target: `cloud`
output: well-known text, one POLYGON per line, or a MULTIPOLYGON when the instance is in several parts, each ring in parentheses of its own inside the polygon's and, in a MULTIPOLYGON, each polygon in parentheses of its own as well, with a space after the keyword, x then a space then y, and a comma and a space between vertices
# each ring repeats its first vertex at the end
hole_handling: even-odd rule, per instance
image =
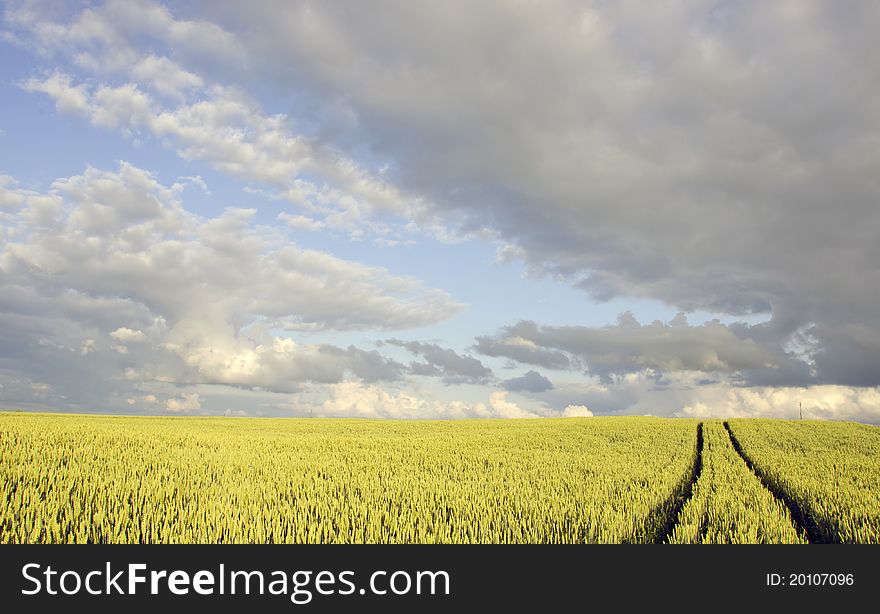
POLYGON ((550 380, 536 371, 531 370, 522 376, 506 380, 501 383, 502 387, 509 391, 518 392, 524 391, 536 393, 542 392, 553 389, 553 385, 550 380))
POLYGON ((674 415, 703 418, 720 417, 773 417, 787 419, 797 419, 802 406, 804 419, 823 420, 853 420, 880 425, 880 388, 855 388, 843 386, 822 385, 810 387, 739 388, 725 389, 717 388, 705 391, 674 415))
POLYGON ((534 418, 539 416, 535 413, 525 410, 513 402, 508 400, 506 391, 495 391, 490 394, 489 404, 489 408, 493 415, 492 417, 509 418, 534 418))
POLYGON ((30 77, 21 84, 25 91, 43 93, 55 101, 58 112, 83 116, 94 125, 119 132, 137 141, 151 136, 186 160, 204 160, 223 173, 267 186, 270 197, 284 199, 310 215, 291 215, 291 220, 315 219, 317 224, 347 233, 353 238, 371 237, 383 244, 405 242, 400 236, 414 232, 413 221, 443 237, 438 218, 418 194, 403 192, 377 169, 366 168, 328 143, 296 131, 295 119, 284 114, 266 115, 258 102, 241 87, 221 84, 182 66, 186 62, 224 78, 246 66, 248 53, 233 34, 209 22, 176 19, 167 8, 153 2, 109 2, 74 15, 32 10, 26 6, 12 7, 4 16, 17 41, 46 55, 67 57, 78 71, 94 77, 75 81, 69 70, 57 68, 51 74, 30 77))
POLYGON ((433 344, 412 341, 407 342, 396 339, 387 339, 384 343, 404 348, 411 353, 422 357, 426 361, 422 363, 415 362, 411 363, 411 372, 417 375, 436 376, 441 377, 444 383, 451 384, 469 383, 473 384, 488 383, 494 379, 492 371, 479 360, 469 356, 463 356, 453 350, 433 344))
POLYGON ((150 173, 122 162, 117 173, 89 168, 85 174, 55 181, 50 196, 66 201, 66 208, 44 228, 34 228, 27 220, 32 208, 18 212, 18 220, 7 225, 25 238, 8 242, 2 255, 8 270, 24 274, 29 270, 43 272, 35 278, 47 283, 79 288, 96 296, 127 296, 180 318, 198 310, 202 321, 227 316, 263 316, 279 323, 341 330, 406 328, 441 321, 461 309, 442 292, 424 289, 416 279, 393 276, 386 270, 339 259, 325 253, 296 247, 276 231, 251 224, 253 210, 229 209, 217 218, 202 219, 183 210, 175 188, 162 185, 150 173), (354 300, 359 309, 350 309, 354 300))
POLYGON ((184 48, 190 52, 228 63, 243 64, 247 53, 236 36, 212 22, 203 20, 188 20, 175 18, 167 8, 157 3, 140 0, 132 2, 125 0, 112 0, 106 4, 105 13, 109 20, 124 32, 141 36, 148 35, 165 42, 172 48, 184 48))
POLYGON ((738 373, 745 378, 766 376, 766 372, 774 372, 777 378, 800 383, 809 380, 809 365, 800 358, 784 351, 777 340, 761 337, 762 325, 752 327, 741 325, 730 327, 713 320, 699 326, 690 326, 682 313, 669 323, 657 322, 641 325, 630 312, 621 314, 617 324, 601 327, 569 326, 541 326, 531 321, 522 321, 501 331, 496 339, 478 338, 478 348, 488 349, 498 355, 532 364, 540 363, 541 358, 551 356, 554 360, 548 364, 583 364, 589 373, 604 379, 645 370, 670 371, 697 371, 709 373, 738 373))
POLYGON ((281 392, 294 392, 300 390, 304 382, 339 382, 351 377, 356 377, 368 382, 399 379, 402 366, 381 356, 376 352, 363 351, 350 345, 346 350, 330 345, 301 345, 289 338, 264 335, 257 339, 249 334, 247 340, 233 339, 219 334, 194 342, 188 330, 183 335, 184 343, 180 343, 177 336, 171 330, 163 346, 165 350, 181 359, 187 369, 169 374, 163 370, 152 372, 148 367, 134 373, 135 378, 164 380, 170 377, 179 382, 241 386, 281 392))
POLYGON ((491 391, 487 402, 468 403, 461 401, 444 401, 404 391, 390 391, 371 384, 364 384, 354 381, 347 381, 322 387, 311 391, 311 395, 324 396, 325 400, 313 400, 300 395, 294 398, 292 409, 296 415, 320 417, 354 417, 384 419, 452 419, 475 418, 533 418, 539 416, 522 408, 507 398, 507 393, 503 391, 491 391))
POLYGON ((627 375, 605 384, 596 378, 568 377, 555 378, 553 389, 535 393, 523 390, 521 394, 538 402, 550 412, 561 413, 569 406, 585 406, 598 415, 642 413, 643 404, 650 405, 654 414, 661 415, 681 406, 673 404, 679 400, 670 402, 669 397, 691 383, 688 377, 684 383, 675 376, 674 381, 682 385, 658 390, 656 384, 657 374, 641 373, 627 375))
POLYGON ((301 230, 312 231, 318 231, 323 229, 327 226, 324 222, 302 215, 293 215, 283 212, 278 215, 278 219, 293 228, 301 230))
POLYGON ((163 185, 150 173, 123 162, 115 172, 89 168, 81 175, 56 180, 45 195, 4 184, 0 193, 19 204, 0 219, 4 242, 0 251, 0 311, 6 324, 0 331, 0 368, 23 380, 48 382, 69 397, 65 403, 106 407, 133 397, 131 389, 147 382, 240 386, 290 392, 311 381, 329 383, 355 377, 367 382, 399 379, 404 367, 374 351, 317 343, 303 344, 277 331, 397 330, 440 322, 461 308, 440 290, 427 289, 417 280, 296 246, 284 232, 252 224, 252 211, 233 208, 214 218, 204 218, 186 211, 180 198, 183 184, 163 185))
POLYGON ((55 102, 56 108, 59 112, 68 113, 84 114, 88 112, 90 105, 89 94, 83 85, 72 85, 71 76, 56 72, 46 78, 42 79, 31 78, 23 83, 23 90, 30 92, 41 92, 52 98, 55 102))
MULTIPOLYGON (((625 297, 657 299, 686 311, 701 310, 736 315, 767 314, 780 347, 806 327, 817 325, 816 339, 828 359, 858 354, 861 363, 880 364, 877 346, 862 347, 850 324, 880 331, 876 305, 880 299, 880 246, 873 231, 880 225, 877 143, 880 138, 880 84, 866 76, 880 72, 872 25, 880 18, 880 7, 865 2, 847 12, 823 2, 781 3, 772 7, 746 3, 663 3, 648 7, 626 3, 557 2, 553 6, 488 3, 477 9, 457 3, 426 7, 390 1, 370 6, 261 1, 213 11, 227 23, 240 20, 239 40, 249 50, 259 76, 285 84, 312 116, 322 137, 353 149, 379 143, 380 154, 394 161, 394 179, 439 210, 464 218, 464 229, 491 229, 504 251, 537 273, 569 281, 597 300, 625 297)), ((840 368, 817 359, 817 381, 877 385, 876 370, 840 368)), ((698 363, 714 358, 675 352, 650 356, 648 361, 698 363)), ((721 363, 778 361, 778 351, 765 356, 718 356, 721 363)), ((563 359, 530 354, 530 364, 560 367, 563 359)), ((729 340, 728 350, 749 353, 745 344, 729 340)), ((774 367, 759 368, 772 380, 774 367)))
MULTIPOLYGON (((115 71, 129 65, 136 56, 134 41, 152 46, 166 46, 183 59, 194 60, 225 66, 227 70, 246 67, 248 54, 236 36, 210 21, 177 19, 162 4, 143 0, 110 0, 101 4, 81 10, 75 6, 42 2, 21 2, 10 5, 5 12, 4 17, 8 37, 18 43, 33 49, 42 55, 69 54, 78 67, 95 71, 115 71)), ((143 68, 151 77, 161 68, 167 72, 163 79, 181 80, 179 76, 160 63, 154 69, 143 68)))
POLYGON ((207 184, 201 176, 198 175, 194 176, 188 176, 178 177, 178 182, 183 182, 184 185, 188 184, 193 185, 199 188, 201 192, 208 196, 212 195, 207 184))
POLYGON ((178 100, 183 100, 188 92, 203 86, 203 80, 197 75, 184 69, 166 57, 159 57, 152 54, 138 61, 131 70, 131 75, 137 82, 144 83, 161 95, 178 100))
MULTIPOLYGON (((67 74, 57 72, 45 78, 32 77, 21 84, 25 91, 43 93, 54 99, 58 111, 83 116, 96 126, 118 131, 129 137, 152 136, 173 149, 182 159, 206 161, 219 171, 240 179, 262 183, 271 187, 270 197, 284 199, 310 216, 286 214, 286 221, 294 225, 310 219, 321 226, 343 231, 358 239, 371 234, 383 239, 394 232, 398 234, 410 231, 413 220, 420 220, 427 230, 435 223, 420 196, 403 194, 399 189, 348 159, 340 152, 329 149, 312 139, 292 131, 290 119, 282 115, 266 116, 255 101, 238 89, 223 86, 195 89, 192 102, 186 103, 182 93, 176 106, 163 105, 136 81, 117 85, 101 84, 93 87, 74 83, 67 74), (388 214, 402 219, 395 231, 388 223, 388 214), (386 215, 386 221, 378 221, 378 215, 386 215)), ((158 92, 167 96, 171 86, 160 82, 158 92)), ((132 76, 140 75, 143 61, 133 69, 132 76)), ((157 88, 155 79, 146 81, 146 85, 157 88)), ((171 62, 166 58, 161 58, 163 65, 171 62)), ((177 67, 177 73, 190 75, 177 67)))
POLYGON ((808 328, 806 332, 812 339, 811 356, 820 381, 824 383, 839 384, 851 386, 875 386, 880 380, 880 328, 861 324, 846 324, 832 326, 817 324, 808 328))
MULTIPOLYGON (((880 383, 879 185, 880 89, 874 39, 880 8, 867 2, 844 10, 828 3, 622 3, 487 4, 340 3, 254 1, 245 5, 214 3, 168 8, 153 2, 112 2, 86 7, 54 3, 14 3, 4 13, 4 39, 33 52, 50 67, 24 80, 23 89, 54 101, 57 110, 139 142, 149 138, 187 160, 198 161, 290 206, 277 219, 296 231, 338 232, 382 246, 405 243, 420 229, 446 241, 475 236, 496 242, 499 259, 522 263, 530 274, 572 284, 597 302, 622 297, 657 300, 682 310, 770 318, 761 324, 638 323, 632 316, 606 327, 521 322, 477 337, 472 351, 553 371, 589 372, 579 384, 552 374, 554 387, 539 393, 556 413, 581 403, 599 413, 694 407, 720 390, 848 390, 831 414, 872 416, 869 392, 880 383)), ((61 395, 79 389, 78 403, 91 403, 99 394, 136 399, 129 387, 140 377, 184 383, 214 382, 297 391, 306 381, 335 382, 346 377, 391 381, 407 372, 446 378, 470 369, 425 358, 406 367, 362 350, 292 341, 293 334, 327 330, 386 330, 436 323, 461 308, 449 296, 387 272, 291 245, 285 230, 257 226, 252 211, 237 209, 207 220, 183 211, 180 194, 187 180, 166 187, 122 166, 119 181, 93 169, 42 192, 22 189, 10 178, 0 178, 0 303, 7 326, 0 330, 0 366, 5 394, 61 395), (149 341, 131 344, 108 336, 121 328, 143 331, 149 341), (75 385, 93 372, 110 374, 88 392, 75 385), (342 297, 364 302, 364 310, 352 310, 342 297)))
POLYGON ((182 413, 186 414, 196 412, 201 408, 201 404, 199 394, 195 393, 184 393, 179 397, 171 398, 166 401, 165 407, 168 412, 177 413, 182 413))
POLYGON ((137 397, 131 397, 126 400, 127 404, 132 407, 137 406, 151 408, 159 403, 159 399, 153 394, 148 394, 137 397))
POLYGON ((594 415, 586 406, 582 405, 569 405, 562 411, 562 417, 591 417, 594 415))
POLYGON ((142 342, 147 339, 146 335, 140 330, 135 330, 125 327, 121 327, 110 333, 110 336, 122 342, 142 342))
POLYGON ((595 415, 652 415, 666 417, 720 418, 727 417, 762 417, 797 419, 801 403, 805 419, 836 420, 851 420, 880 425, 880 387, 857 387, 830 385, 788 386, 744 386, 728 377, 721 377, 711 380, 698 372, 678 372, 663 374, 647 371, 623 376, 610 383, 603 383, 596 378, 582 379, 561 378, 554 382, 554 389, 539 393, 522 392, 523 396, 533 399, 538 405, 534 412, 546 416, 555 416, 571 414, 583 406, 595 415))
POLYGON ((495 338, 487 336, 478 336, 474 347, 475 351, 490 357, 506 357, 522 363, 535 365, 550 369, 570 369, 573 365, 572 360, 566 353, 555 350, 549 350, 539 347, 531 340, 517 336, 510 336, 495 338))

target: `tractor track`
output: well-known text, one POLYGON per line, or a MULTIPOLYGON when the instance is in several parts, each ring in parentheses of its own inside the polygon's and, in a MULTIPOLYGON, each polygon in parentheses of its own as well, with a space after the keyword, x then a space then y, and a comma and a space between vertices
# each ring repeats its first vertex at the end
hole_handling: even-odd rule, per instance
POLYGON ((732 430, 727 420, 723 424, 735 450, 749 468, 760 481, 763 486, 781 503, 788 509, 792 520, 799 532, 803 534, 810 544, 827 543, 819 529, 808 510, 804 508, 786 492, 780 488, 758 467, 754 463, 745 452, 732 430))
POLYGON ((687 481, 674 493, 672 499, 663 507, 667 510, 665 515, 666 519, 658 533, 655 543, 668 543, 671 536, 679 521, 679 517, 685 506, 692 497, 694 488, 701 475, 703 464, 703 449, 704 445, 703 430, 703 423, 701 422, 697 425, 696 442, 696 453, 690 476, 687 481))

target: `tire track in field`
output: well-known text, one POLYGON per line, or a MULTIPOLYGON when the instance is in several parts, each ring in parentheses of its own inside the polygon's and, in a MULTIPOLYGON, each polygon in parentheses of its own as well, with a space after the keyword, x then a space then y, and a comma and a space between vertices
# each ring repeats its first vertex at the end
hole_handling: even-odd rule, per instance
POLYGON ((810 544, 827 543, 812 517, 810 510, 803 508, 787 493, 776 485, 760 468, 756 466, 746 453, 731 429, 729 422, 724 420, 723 424, 734 448, 747 466, 773 496, 787 508, 793 521, 799 532, 803 533, 810 544))
POLYGON ((656 543, 668 543, 675 527, 678 523, 680 514, 693 495, 694 487, 700 476, 703 465, 703 448, 704 444, 703 433, 703 423, 701 422, 697 425, 696 442, 696 455, 689 479, 679 487, 669 500, 662 506, 661 510, 669 509, 665 513, 665 520, 654 541, 656 543))

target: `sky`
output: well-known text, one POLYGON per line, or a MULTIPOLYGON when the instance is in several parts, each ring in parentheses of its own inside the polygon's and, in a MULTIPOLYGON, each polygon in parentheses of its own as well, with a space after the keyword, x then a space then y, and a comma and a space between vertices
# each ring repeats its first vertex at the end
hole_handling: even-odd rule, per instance
POLYGON ((643 415, 699 417, 750 416, 880 421, 880 58, 873 36, 880 27, 880 4, 780 1, 559 2, 263 1, 241 3, 112 1, 102 2, 4 1, 0 40, 0 409, 151 415, 307 416, 423 419, 643 415))

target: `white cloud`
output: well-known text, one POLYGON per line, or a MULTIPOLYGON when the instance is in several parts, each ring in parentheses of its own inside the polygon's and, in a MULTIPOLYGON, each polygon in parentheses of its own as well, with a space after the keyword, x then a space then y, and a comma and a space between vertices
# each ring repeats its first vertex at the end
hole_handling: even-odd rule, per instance
POLYGON ((309 217, 301 215, 294 215, 284 212, 283 212, 278 215, 278 219, 293 228, 301 230, 312 231, 319 231, 326 227, 326 224, 322 221, 309 217))
POLYGON ((406 241, 386 237, 390 232, 399 235, 413 232, 412 220, 417 220, 423 229, 441 237, 449 236, 422 196, 403 192, 387 180, 386 167, 370 171, 325 142, 296 133, 293 119, 283 114, 268 115, 241 88, 217 83, 181 66, 182 60, 202 64, 208 49, 215 62, 226 56, 236 59, 221 68, 239 70, 247 54, 234 35, 208 22, 175 19, 165 7, 150 2, 110 3, 53 21, 50 11, 45 15, 19 7, 8 12, 5 21, 16 29, 18 36, 42 52, 70 57, 78 68, 98 78, 74 84, 71 75, 57 71, 41 78, 33 77, 22 83, 26 91, 44 93, 54 100, 59 112, 79 114, 95 125, 119 131, 135 140, 150 134, 176 151, 182 158, 204 160, 222 172, 267 185, 272 193, 308 213, 319 224, 345 232, 357 240, 368 234, 389 245, 406 241), (155 46, 142 44, 144 37, 152 37, 175 58, 155 52, 155 46), (392 215, 400 219, 378 221, 377 215, 392 215))
POLYGON ((565 407, 562 413, 562 417, 591 417, 595 414, 583 405, 569 405, 565 407))
POLYGON ((54 100, 58 111, 64 113, 73 113, 83 115, 89 113, 91 105, 89 93, 84 85, 73 85, 70 76, 56 71, 51 75, 43 79, 31 78, 24 82, 22 86, 25 91, 32 92, 42 92, 54 100))
MULTIPOLYGON (((22 2, 11 6, 5 11, 4 20, 13 30, 5 32, 10 40, 33 49, 42 55, 69 54, 79 67, 94 71, 118 71, 133 64, 137 56, 133 40, 148 46, 163 45, 172 49, 177 54, 190 59, 208 60, 227 67, 242 67, 246 62, 246 51, 235 36, 209 21, 175 19, 166 7, 154 2, 143 0, 110 0, 100 5, 87 8, 77 13, 71 7, 40 2, 22 2)), ((146 69, 149 76, 156 71, 146 69)))
POLYGON ((310 396, 327 396, 325 400, 311 400, 305 396, 295 397, 292 408, 295 414, 300 416, 331 417, 354 417, 384 419, 452 419, 475 418, 533 418, 539 415, 523 409, 507 398, 507 393, 503 391, 490 392, 487 402, 477 402, 449 401, 433 399, 422 394, 387 390, 374 385, 367 385, 354 381, 348 381, 325 386, 309 392, 310 396))
POLYGON ((248 334, 246 338, 235 338, 209 330, 179 328, 171 330, 163 347, 181 358, 193 372, 188 376, 198 382, 255 387, 279 391, 297 391, 304 382, 336 382, 352 376, 370 381, 398 379, 400 372, 399 366, 387 360, 376 352, 369 352, 352 347, 346 349, 317 345, 300 345, 288 338, 261 335, 262 339, 254 339, 248 334))
MULTIPOLYGON (((387 270, 343 260, 321 252, 295 247, 281 233, 251 224, 252 210, 233 209, 216 218, 203 219, 184 211, 173 190, 162 185, 151 174, 123 162, 117 173, 90 169, 82 175, 56 181, 51 195, 53 202, 62 197, 68 203, 56 226, 43 229, 29 228, 25 239, 6 244, 3 256, 8 267, 34 266, 53 281, 100 295, 129 296, 159 309, 164 317, 172 316, 176 322, 193 317, 194 323, 261 316, 280 323, 305 323, 333 329, 393 329, 424 325, 445 319, 461 308, 438 290, 427 290, 415 279, 391 275, 387 270)), ((32 207, 27 207, 18 213, 18 224, 25 224, 32 207)))
MULTIPOLYGON (((389 223, 373 220, 372 215, 383 213, 398 216, 405 224, 417 219, 429 230, 438 222, 428 212, 427 204, 418 196, 405 194, 383 179, 377 178, 337 151, 328 150, 313 140, 292 132, 289 119, 282 115, 264 116, 257 103, 233 88, 217 86, 199 90, 200 96, 193 102, 166 108, 136 84, 87 86, 83 84, 74 85, 68 75, 55 73, 43 79, 31 78, 22 85, 26 91, 43 93, 53 98, 59 111, 81 115, 97 126, 118 130, 129 137, 149 133, 174 149, 184 159, 206 161, 219 171, 235 177, 272 186, 277 196, 308 212, 311 217, 291 215, 284 220, 295 226, 311 219, 314 223, 348 232, 355 239, 369 233, 382 237, 393 231, 389 223), (304 179, 305 175, 321 177, 320 182, 304 179)), ((403 224, 396 232, 409 232, 410 226, 403 224)))
POLYGON ((21 206, 24 202, 26 196, 19 190, 15 189, 16 181, 12 176, 0 174, 0 208, 13 208, 21 206))
POLYGON ((143 342, 147 340, 146 335, 140 330, 135 330, 125 327, 120 327, 110 333, 110 336, 122 342, 143 342))
POLYGON ((87 339, 82 342, 80 350, 80 355, 85 356, 95 351, 96 351, 95 340, 91 339, 87 339))
POLYGON ((802 407, 804 419, 854 420, 876 424, 880 424, 880 388, 857 388, 829 385, 807 387, 711 388, 695 394, 695 399, 674 414, 682 416, 706 418, 713 417, 772 417, 790 419, 799 418, 802 407))
POLYGON ((489 403, 489 409, 492 413, 492 417, 505 418, 531 418, 538 417, 538 414, 525 410, 507 398, 508 393, 505 391, 494 391, 490 394, 489 403))
POLYGON ((211 196, 210 190, 207 184, 201 176, 198 175, 194 176, 190 176, 178 177, 178 181, 182 181, 184 185, 188 184, 193 185, 197 187, 207 196, 211 196))
POLYGON ((595 415, 653 415, 663 417, 693 417, 712 418, 735 417, 761 417, 795 419, 799 417, 799 403, 803 406, 804 419, 851 420, 880 425, 880 387, 855 387, 831 385, 794 386, 742 386, 727 378, 713 377, 709 374, 693 372, 658 373, 647 371, 640 373, 631 373, 607 383, 596 380, 558 380, 554 389, 532 397, 548 408, 545 414, 580 406, 587 407, 595 415))
POLYGON ((102 86, 90 94, 90 100, 87 108, 79 111, 89 117, 93 124, 105 128, 121 130, 124 134, 129 135, 136 133, 151 117, 153 101, 148 95, 141 91, 134 84, 127 84, 120 86, 102 86))
POLYGON ((167 399, 165 405, 166 411, 173 413, 193 413, 201 409, 201 405, 200 398, 198 393, 185 393, 177 397, 167 399))
POLYGON ((124 163, 114 172, 89 168, 81 175, 57 180, 46 195, 3 186, 23 203, 0 219, 5 241, 0 248, 0 307, 7 325, 0 335, 0 365, 60 381, 80 398, 105 393, 102 403, 108 403, 108 388, 127 399, 117 388, 153 381, 186 384, 210 383, 295 392, 305 382, 338 382, 351 377, 370 382, 399 379, 403 367, 373 351, 315 343, 307 345, 278 334, 279 329, 322 331, 397 330, 440 322, 462 308, 442 291, 426 288, 418 280, 296 246, 285 232, 252 224, 252 210, 229 210, 217 218, 205 218, 186 212, 180 199, 181 184, 166 186, 146 171, 124 163), (71 354, 89 355, 91 370, 71 367, 71 354))
POLYGON ((145 84, 161 95, 177 100, 183 100, 190 91, 201 87, 204 83, 200 77, 193 73, 185 70, 166 57, 158 57, 154 55, 150 55, 137 62, 131 70, 131 76, 137 82, 145 84))
POLYGON ((175 18, 168 9, 160 4, 144 0, 112 0, 106 3, 104 14, 109 22, 122 33, 129 35, 149 35, 175 49, 185 49, 193 53, 225 63, 242 64, 246 51, 235 36, 212 22, 203 20, 187 20, 175 18))

